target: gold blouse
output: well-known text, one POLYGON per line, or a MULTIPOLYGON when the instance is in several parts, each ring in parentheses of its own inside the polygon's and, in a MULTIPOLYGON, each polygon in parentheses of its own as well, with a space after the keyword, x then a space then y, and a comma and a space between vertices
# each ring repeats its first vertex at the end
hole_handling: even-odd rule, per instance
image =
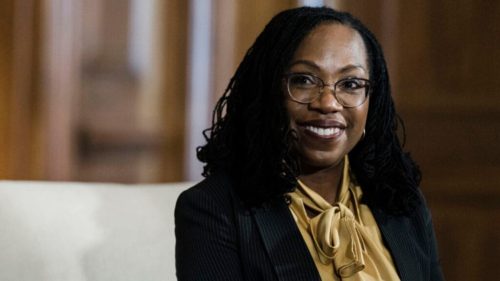
POLYGON ((337 196, 338 201, 332 206, 318 194, 301 182, 294 192, 290 193, 291 199, 290 209, 311 254, 323 281, 336 280, 362 281, 373 280, 400 281, 390 254, 384 245, 379 228, 368 206, 359 202, 362 196, 362 189, 351 180, 348 157, 346 156, 344 162, 342 183, 337 196), (310 217, 307 211, 315 216, 310 217))

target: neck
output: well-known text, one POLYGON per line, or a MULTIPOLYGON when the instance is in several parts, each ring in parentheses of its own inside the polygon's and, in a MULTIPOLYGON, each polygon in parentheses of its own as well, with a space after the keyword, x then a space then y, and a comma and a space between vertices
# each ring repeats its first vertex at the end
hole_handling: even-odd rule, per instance
POLYGON ((344 165, 344 161, 341 161, 339 164, 325 168, 321 169, 303 169, 305 172, 300 175, 299 178, 302 182, 325 199, 325 200, 331 204, 334 204, 337 200, 337 194, 339 189, 342 182, 343 169, 344 165))

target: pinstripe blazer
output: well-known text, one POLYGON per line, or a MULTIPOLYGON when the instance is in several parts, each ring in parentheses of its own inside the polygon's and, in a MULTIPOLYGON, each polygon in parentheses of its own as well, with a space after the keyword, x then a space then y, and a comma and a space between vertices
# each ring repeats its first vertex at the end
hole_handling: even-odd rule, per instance
MULTIPOLYGON (((177 201, 175 212, 176 256, 177 277, 180 281, 203 280, 229 280, 233 281, 244 280, 270 280, 303 281, 321 280, 312 258, 285 201, 264 204, 261 208, 245 209, 232 190, 230 180, 222 175, 210 177, 181 194, 177 201)), ((443 280, 441 270, 438 261, 434 234, 429 213, 426 207, 422 205, 412 216, 404 217, 390 216, 377 209, 371 209, 386 244, 393 257, 398 272, 402 281, 443 280)))

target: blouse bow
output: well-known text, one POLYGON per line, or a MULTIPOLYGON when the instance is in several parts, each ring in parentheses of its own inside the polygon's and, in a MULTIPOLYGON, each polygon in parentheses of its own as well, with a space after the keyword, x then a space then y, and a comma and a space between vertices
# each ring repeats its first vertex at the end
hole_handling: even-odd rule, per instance
POLYGON ((332 207, 324 211, 309 221, 310 231, 319 255, 320 261, 325 264, 333 262, 338 275, 342 277, 348 277, 353 275, 357 272, 363 270, 365 266, 363 255, 366 251, 365 245, 361 234, 358 228, 359 225, 350 209, 341 203, 337 203, 332 207))

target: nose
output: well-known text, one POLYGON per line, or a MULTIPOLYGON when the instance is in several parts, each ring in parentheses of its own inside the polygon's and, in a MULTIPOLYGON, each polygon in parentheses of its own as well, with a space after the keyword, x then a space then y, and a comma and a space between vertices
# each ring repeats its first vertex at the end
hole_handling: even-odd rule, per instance
POLYGON ((320 94, 320 96, 310 104, 311 109, 314 109, 326 114, 327 113, 339 111, 343 108, 342 104, 340 104, 335 96, 334 90, 333 87, 325 86, 320 94))

